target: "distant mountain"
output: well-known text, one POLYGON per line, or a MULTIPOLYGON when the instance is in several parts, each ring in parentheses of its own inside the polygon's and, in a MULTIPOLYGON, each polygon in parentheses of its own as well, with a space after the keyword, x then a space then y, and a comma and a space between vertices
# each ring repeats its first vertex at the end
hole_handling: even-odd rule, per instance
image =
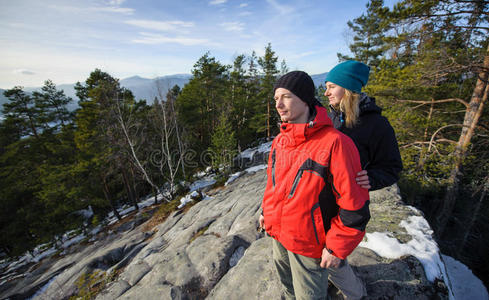
POLYGON ((324 81, 328 72, 323 73, 314 75, 311 75, 311 79, 312 78, 314 83, 316 87, 316 88, 322 85, 323 87, 325 82, 324 81))
MULTIPOLYGON (((189 81, 192 75, 188 74, 176 74, 174 75, 170 75, 153 78, 154 79, 143 78, 139 76, 134 76, 120 80, 121 86, 131 90, 136 100, 144 99, 148 104, 152 103, 155 97, 159 97, 158 87, 165 99, 167 90, 172 88, 173 86, 177 85, 181 88, 189 81)), ((66 96, 70 97, 74 100, 68 105, 69 110, 75 110, 78 106, 79 99, 76 95, 75 84, 61 84, 56 86, 58 90, 63 90, 66 96)), ((42 87, 27 87, 23 90, 28 93, 32 93, 34 91, 40 91, 42 87)), ((3 89, 0 89, 1 94, 0 97, 0 104, 2 105, 9 100, 3 96, 3 89)))
POLYGON ((152 103, 155 97, 160 97, 166 98, 167 91, 177 84, 181 89, 189 81, 192 75, 188 74, 177 74, 175 75, 171 75, 159 77, 152 79, 143 78, 138 76, 129 77, 120 81, 121 85, 122 86, 132 91, 136 99, 136 100, 145 99, 148 104, 152 103), (161 93, 163 95, 158 95, 161 93))
MULTIPOLYGON (((168 90, 177 84, 181 89, 191 79, 192 75, 188 74, 173 74, 175 75, 170 75, 158 77, 151 79, 138 76, 134 76, 120 80, 121 86, 131 90, 137 100, 145 99, 148 104, 152 103, 155 97, 159 97, 160 91, 164 99, 168 90)), ((57 89, 64 91, 66 96, 70 97, 74 100, 69 105, 69 110, 75 110, 78 106, 78 99, 74 88, 75 84, 62 84, 57 85, 57 89)), ((316 87, 323 85, 327 73, 322 73, 311 76, 316 87)), ((4 90, 0 88, 0 106, 7 102, 8 100, 3 94, 4 90)), ((26 87, 23 91, 30 93, 34 91, 40 91, 42 87, 26 87)))

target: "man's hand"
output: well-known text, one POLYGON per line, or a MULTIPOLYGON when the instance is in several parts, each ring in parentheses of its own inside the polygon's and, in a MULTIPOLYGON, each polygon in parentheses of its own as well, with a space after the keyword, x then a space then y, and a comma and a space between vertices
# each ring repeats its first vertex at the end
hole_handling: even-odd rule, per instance
POLYGON ((259 223, 261 229, 262 227, 263 231, 265 229, 264 216, 262 215, 260 215, 259 219, 259 223))
POLYGON ((363 170, 357 173, 356 181, 361 187, 366 189, 370 189, 371 187, 369 180, 369 178, 367 174, 367 170, 363 170))
POLYGON ((342 261, 341 259, 329 253, 327 249, 325 248, 323 248, 321 259, 320 267, 324 268, 328 268, 332 267, 335 268, 339 267, 342 261))

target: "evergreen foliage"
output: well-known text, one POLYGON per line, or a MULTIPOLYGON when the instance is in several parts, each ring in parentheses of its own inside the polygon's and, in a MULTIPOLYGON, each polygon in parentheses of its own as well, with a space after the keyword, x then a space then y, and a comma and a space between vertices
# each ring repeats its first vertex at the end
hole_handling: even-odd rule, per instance
POLYGON ((219 169, 221 167, 225 168, 225 173, 230 170, 230 167, 233 159, 237 153, 236 148, 236 144, 235 133, 231 127, 226 114, 222 113, 219 120, 219 123, 212 135, 210 148, 212 160, 212 164, 215 169, 219 169))
MULTIPOLYGON (((365 92, 376 97, 395 129, 400 144, 404 167, 401 190, 409 202, 423 209, 434 228, 443 251, 467 263, 488 283, 489 244, 487 240, 488 224, 485 220, 489 209, 487 194, 489 155, 487 149, 488 117, 486 104, 489 92, 487 83, 489 71, 489 26, 489 3, 485 1, 440 0, 434 1, 408 0, 400 1, 391 9, 383 6, 383 1, 371 0, 367 5, 366 13, 348 23, 355 35, 350 48, 355 58, 375 66, 365 92), (474 249, 483 255, 472 255, 474 249)), ((350 58, 340 54, 340 58, 350 58)))
MULTIPOLYGON (((124 203, 132 204, 137 209, 137 198, 148 193, 161 193, 163 187, 167 187, 169 202, 177 191, 176 186, 179 181, 188 177, 197 169, 209 166, 228 172, 232 158, 239 150, 256 144, 257 139, 265 137, 275 131, 266 125, 277 122, 274 107, 270 103, 273 84, 278 74, 277 58, 269 44, 263 57, 257 57, 254 52, 249 56, 243 54, 236 56, 232 66, 223 65, 207 52, 195 64, 192 71, 193 77, 185 87, 156 87, 160 95, 149 106, 144 100, 136 101, 130 91, 121 87, 118 79, 96 68, 85 81, 75 86, 80 108, 73 112, 68 111, 67 107, 71 100, 48 79, 41 90, 28 94, 20 86, 4 92, 10 101, 3 106, 4 119, 0 123, 0 249, 11 256, 19 255, 41 243, 53 241, 57 235, 89 223, 98 224, 111 210, 118 218, 117 208, 124 203), (95 216, 90 220, 85 220, 76 212, 89 206, 94 210, 95 216)), ((282 60, 281 71, 286 73, 287 65, 282 60)))

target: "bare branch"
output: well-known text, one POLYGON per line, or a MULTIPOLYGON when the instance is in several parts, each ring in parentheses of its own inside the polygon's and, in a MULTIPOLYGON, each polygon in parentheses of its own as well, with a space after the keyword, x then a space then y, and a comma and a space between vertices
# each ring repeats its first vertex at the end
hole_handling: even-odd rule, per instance
MULTIPOLYGON (((408 148, 412 146, 419 145, 429 144, 432 142, 428 141, 414 141, 414 142, 404 145, 400 146, 400 148, 408 148)), ((458 143, 457 142, 453 140, 442 138, 434 141, 434 143, 444 142, 454 144, 458 143)))
POLYGON ((433 101, 415 100, 406 100, 396 99, 397 102, 416 103, 423 105, 430 104, 435 104, 453 102, 457 102, 461 103, 466 107, 467 107, 468 109, 469 105, 465 100, 458 98, 448 98, 450 99, 445 99, 433 101))
POLYGON ((473 11, 468 10, 464 11, 460 10, 462 11, 451 12, 443 14, 435 14, 419 15, 419 17, 428 18, 434 17, 453 16, 463 14, 473 14, 478 15, 480 14, 489 15, 489 12, 482 11, 478 11, 472 10, 473 11))
POLYGON ((462 124, 450 124, 443 126, 437 129, 433 134, 430 140, 428 150, 426 151, 430 152, 432 145, 433 145, 435 136, 442 130, 449 127, 464 127, 464 125, 462 124))

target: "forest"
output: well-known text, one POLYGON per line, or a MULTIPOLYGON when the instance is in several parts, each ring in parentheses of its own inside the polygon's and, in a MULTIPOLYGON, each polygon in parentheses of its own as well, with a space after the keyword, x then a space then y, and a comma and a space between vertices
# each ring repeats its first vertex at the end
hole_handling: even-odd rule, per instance
MULTIPOLYGON (((272 92, 275 79, 289 71, 284 57, 281 62, 269 43, 260 58, 254 53, 237 55, 232 65, 222 64, 208 52, 194 63, 191 80, 183 87, 158 86, 159 96, 154 99, 135 99, 131 91, 121 87, 118 79, 97 68, 85 81, 76 84, 79 109, 70 112, 66 107, 72 100, 49 79, 40 90, 31 94, 16 86, 3 94, 10 100, 2 108, 4 117, 0 123, 0 253, 14 258, 42 243, 51 242, 68 230, 97 224, 111 211, 117 216, 117 207, 128 202, 137 208, 137 199, 143 196, 162 193, 165 201, 172 201, 180 191, 180 181, 189 180, 195 171, 211 167, 218 171, 223 179, 230 174, 232 159, 240 151, 270 139, 278 133, 278 116, 275 112, 272 92), (79 212, 91 206, 95 214, 88 225, 79 212)), ((442 252, 464 262, 489 287, 489 117, 487 105, 489 89, 489 0, 402 0, 390 8, 381 0, 370 0, 362 15, 347 22, 351 38, 349 55, 338 53, 338 60, 356 59, 371 66, 370 80, 364 91, 375 98, 396 131, 404 166, 399 186, 405 202, 422 210, 433 229, 442 252)), ((319 86, 316 93, 326 106, 323 86, 319 86)))

